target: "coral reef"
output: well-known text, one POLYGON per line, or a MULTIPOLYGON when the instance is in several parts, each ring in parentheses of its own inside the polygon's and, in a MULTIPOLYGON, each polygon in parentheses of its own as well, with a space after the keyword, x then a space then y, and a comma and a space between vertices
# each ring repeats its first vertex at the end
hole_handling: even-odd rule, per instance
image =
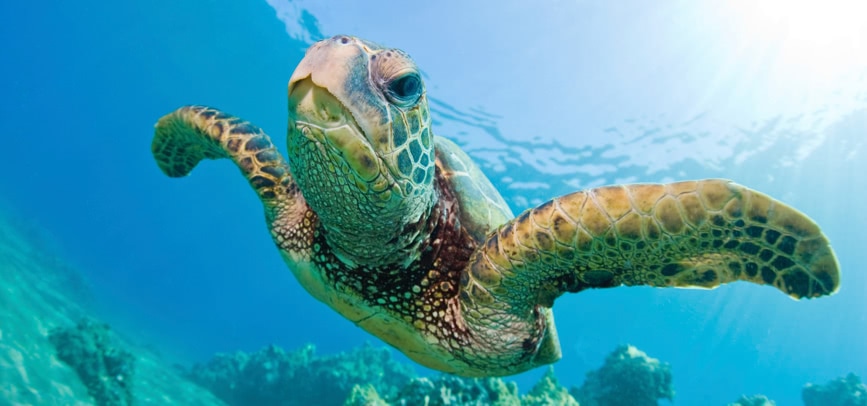
POLYGON ((498 378, 463 378, 451 375, 442 375, 435 379, 423 378, 415 378, 399 392, 398 397, 391 400, 390 405, 410 406, 415 405, 444 406, 462 405, 473 406, 491 405, 496 406, 520 406, 520 399, 517 385, 513 382, 507 383, 498 378))
POLYGON ((742 395, 738 400, 734 402, 729 404, 728 406, 776 406, 775 402, 769 399, 764 395, 758 395, 748 396, 742 395))
POLYGON ((531 390, 527 395, 522 398, 522 405, 529 406, 542 406, 549 405, 572 406, 579 406, 579 404, 568 391, 565 387, 560 386, 554 373, 553 367, 549 367, 546 373, 543 377, 531 390))
POLYGON ((391 406, 379 396, 373 385, 367 384, 365 385, 357 385, 353 386, 351 393, 344 403, 344 406, 391 406))
POLYGON ((375 406, 421 405, 436 406, 473 405, 511 406, 555 404, 573 406, 578 405, 565 388, 559 385, 551 368, 539 383, 522 399, 514 382, 507 383, 498 378, 471 379, 444 374, 435 378, 417 377, 409 367, 392 360, 389 350, 368 345, 350 352, 331 356, 317 356, 312 344, 296 351, 287 352, 273 345, 255 353, 219 354, 207 363, 196 365, 186 374, 191 380, 210 390, 223 401, 231 405, 297 405, 315 404, 322 405, 375 406))
POLYGON ((368 345, 350 352, 329 356, 316 356, 314 347, 310 345, 293 352, 286 352, 274 345, 252 354, 240 352, 232 354, 219 354, 206 364, 195 365, 188 373, 190 379, 208 389, 229 405, 268 405, 305 404, 339 405, 352 395, 359 399, 364 393, 353 393, 354 387, 368 385, 380 396, 388 398, 397 395, 397 390, 411 380, 414 374, 411 368, 392 360, 389 350, 368 345))
POLYGON ((60 405, 83 406, 98 404, 128 405, 133 398, 137 405, 196 405, 218 406, 224 404, 209 392, 179 376, 169 363, 147 350, 111 333, 106 325, 85 318, 93 313, 89 306, 95 303, 88 290, 88 283, 84 275, 57 256, 55 245, 21 216, 9 216, 0 200, 0 318, 0 405, 60 405))
POLYGON ((584 384, 579 388, 573 388, 570 392, 575 399, 583 406, 656 406, 659 399, 673 399, 674 395, 670 365, 649 357, 645 353, 630 345, 625 345, 619 347, 607 357, 603 366, 599 369, 588 373, 584 384))
POLYGON ((135 368, 135 359, 131 353, 117 347, 112 338, 108 325, 83 318, 75 327, 54 329, 48 338, 56 349, 58 358, 74 369, 97 405, 132 405, 134 399, 131 386, 135 368))
POLYGON ((373 387, 356 385, 343 406, 412 406, 416 405, 439 406, 540 406, 548 405, 569 406, 578 406, 578 404, 565 388, 559 385, 551 367, 546 374, 525 397, 519 396, 518 387, 514 382, 505 382, 499 378, 463 378, 451 375, 442 375, 434 379, 421 377, 413 379, 401 389, 396 397, 382 398, 373 387))
POLYGON ((861 382, 861 378, 853 373, 849 373, 846 377, 842 377, 822 385, 809 383, 802 389, 802 396, 805 406, 867 406, 867 386, 861 382))

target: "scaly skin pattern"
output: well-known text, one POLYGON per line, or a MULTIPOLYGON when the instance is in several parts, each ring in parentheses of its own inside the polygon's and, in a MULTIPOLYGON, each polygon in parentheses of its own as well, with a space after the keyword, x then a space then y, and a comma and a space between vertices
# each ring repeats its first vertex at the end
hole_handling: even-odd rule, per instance
POLYGON ((174 177, 186 176, 202 159, 230 158, 237 164, 252 186, 263 199, 270 200, 279 195, 287 193, 294 184, 285 161, 262 130, 250 123, 217 110, 203 106, 185 106, 165 116, 158 121, 152 145, 152 151, 158 165, 167 176, 174 177))
MULTIPOLYGON (((702 180, 664 184, 644 184, 604 187, 562 196, 525 212, 490 235, 470 259, 461 287, 463 318, 473 331, 485 331, 485 326, 505 324, 531 333, 542 321, 538 311, 552 306, 555 299, 564 293, 593 288, 644 285, 659 287, 684 287, 713 288, 726 283, 741 280, 775 287, 793 298, 813 298, 834 293, 839 287, 838 263, 827 239, 816 224, 803 214, 763 194, 725 180, 702 180)), ((528 354, 528 343, 544 342, 545 337, 529 335, 505 337, 493 329, 484 335, 500 349, 499 365, 515 365, 517 371, 528 354)))
POLYGON ((460 224, 458 202, 443 174, 444 169, 437 159, 436 182, 431 189, 437 200, 424 221, 403 225, 405 234, 426 236, 419 240, 418 257, 405 266, 374 264, 346 264, 326 239, 318 215, 309 208, 279 154, 273 155, 274 147, 266 134, 252 124, 215 109, 201 106, 185 106, 161 118, 157 123, 152 149, 159 167, 170 177, 186 176, 202 159, 232 159, 265 203, 266 221, 275 243, 292 271, 307 291, 360 326, 398 348, 425 365, 446 371, 458 371, 466 363, 454 356, 472 343, 472 338, 460 322, 457 297, 462 272, 477 243, 460 224))
POLYGON ((184 106, 163 117, 157 122, 152 143, 152 153, 160 169, 171 178, 187 176, 202 159, 231 159, 238 167, 253 189, 257 192, 265 207, 266 217, 275 239, 296 257, 304 255, 311 245, 316 221, 315 214, 309 209, 294 180, 284 159, 274 146, 267 134, 255 125, 216 109, 204 106, 184 106))
POLYGON ((737 280, 770 285, 795 298, 812 298, 834 293, 839 287, 839 267, 827 239, 807 216, 763 194, 724 180, 602 187, 558 197, 515 218, 477 166, 453 143, 434 137, 421 75, 406 53, 350 37, 339 36, 313 44, 293 74, 289 84, 288 166, 261 129, 214 109, 197 106, 184 107, 158 120, 152 150, 159 166, 170 177, 186 176, 201 159, 231 158, 263 201, 267 224, 278 250, 300 283, 312 296, 425 366, 465 376, 499 376, 513 374, 558 360, 561 354, 551 307, 562 293, 617 286, 692 287, 711 288, 737 280))
POLYGON ((288 85, 289 109, 288 153, 291 169, 310 206, 320 217, 325 237, 343 262, 358 264, 388 264, 405 266, 418 257, 418 245, 425 236, 413 234, 405 225, 425 222, 435 204, 433 190, 435 159, 430 115, 420 74, 412 61, 401 51, 343 37, 314 44, 295 70, 288 85), (333 63, 342 59, 352 63, 333 63))

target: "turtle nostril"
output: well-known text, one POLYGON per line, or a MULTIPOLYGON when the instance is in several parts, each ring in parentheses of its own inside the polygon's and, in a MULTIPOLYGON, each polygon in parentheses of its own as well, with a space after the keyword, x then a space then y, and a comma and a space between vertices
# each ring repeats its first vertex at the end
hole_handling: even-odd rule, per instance
POLYGON ((345 36, 341 36, 339 40, 341 44, 347 44, 351 41, 350 40, 349 38, 345 36))

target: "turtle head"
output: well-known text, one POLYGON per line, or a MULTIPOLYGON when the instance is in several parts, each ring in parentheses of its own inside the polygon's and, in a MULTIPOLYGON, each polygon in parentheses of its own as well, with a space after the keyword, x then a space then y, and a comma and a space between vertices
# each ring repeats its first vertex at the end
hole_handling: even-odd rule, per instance
POLYGON ((288 85, 289 107, 288 152, 291 170, 307 202, 319 217, 329 243, 346 262, 390 262, 396 251, 415 243, 419 235, 413 235, 413 226, 424 221, 435 201, 433 183, 435 169, 431 121, 423 82, 419 70, 409 56, 400 50, 387 48, 350 36, 337 36, 313 44, 295 70, 288 85))

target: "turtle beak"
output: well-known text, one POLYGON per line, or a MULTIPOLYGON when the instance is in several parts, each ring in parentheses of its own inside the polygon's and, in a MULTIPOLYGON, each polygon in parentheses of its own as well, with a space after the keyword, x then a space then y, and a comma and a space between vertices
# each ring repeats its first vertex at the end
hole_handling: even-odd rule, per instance
POLYGON ((288 101, 290 119, 299 123, 304 122, 324 129, 340 127, 349 124, 355 127, 356 125, 352 119, 352 113, 327 89, 317 85, 309 76, 290 83, 288 101))
POLYGON ((287 123, 289 139, 291 143, 292 138, 301 135, 311 138, 308 136, 309 131, 303 133, 298 125, 298 107, 302 97, 299 91, 297 91, 297 85, 302 81, 310 77, 309 77, 300 80, 290 81, 288 87, 288 123, 287 123))
POLYGON ((299 82, 306 79, 310 79, 310 75, 308 75, 302 78, 296 78, 293 74, 293 78, 290 81, 288 85, 288 86, 289 103, 291 107, 293 105, 292 101, 293 95, 293 93, 299 82))
POLYGON ((293 76, 288 85, 288 105, 290 116, 290 118, 297 119, 297 108, 304 96, 303 92, 298 90, 300 83, 307 81, 313 81, 309 74, 306 76, 297 78, 293 76))

